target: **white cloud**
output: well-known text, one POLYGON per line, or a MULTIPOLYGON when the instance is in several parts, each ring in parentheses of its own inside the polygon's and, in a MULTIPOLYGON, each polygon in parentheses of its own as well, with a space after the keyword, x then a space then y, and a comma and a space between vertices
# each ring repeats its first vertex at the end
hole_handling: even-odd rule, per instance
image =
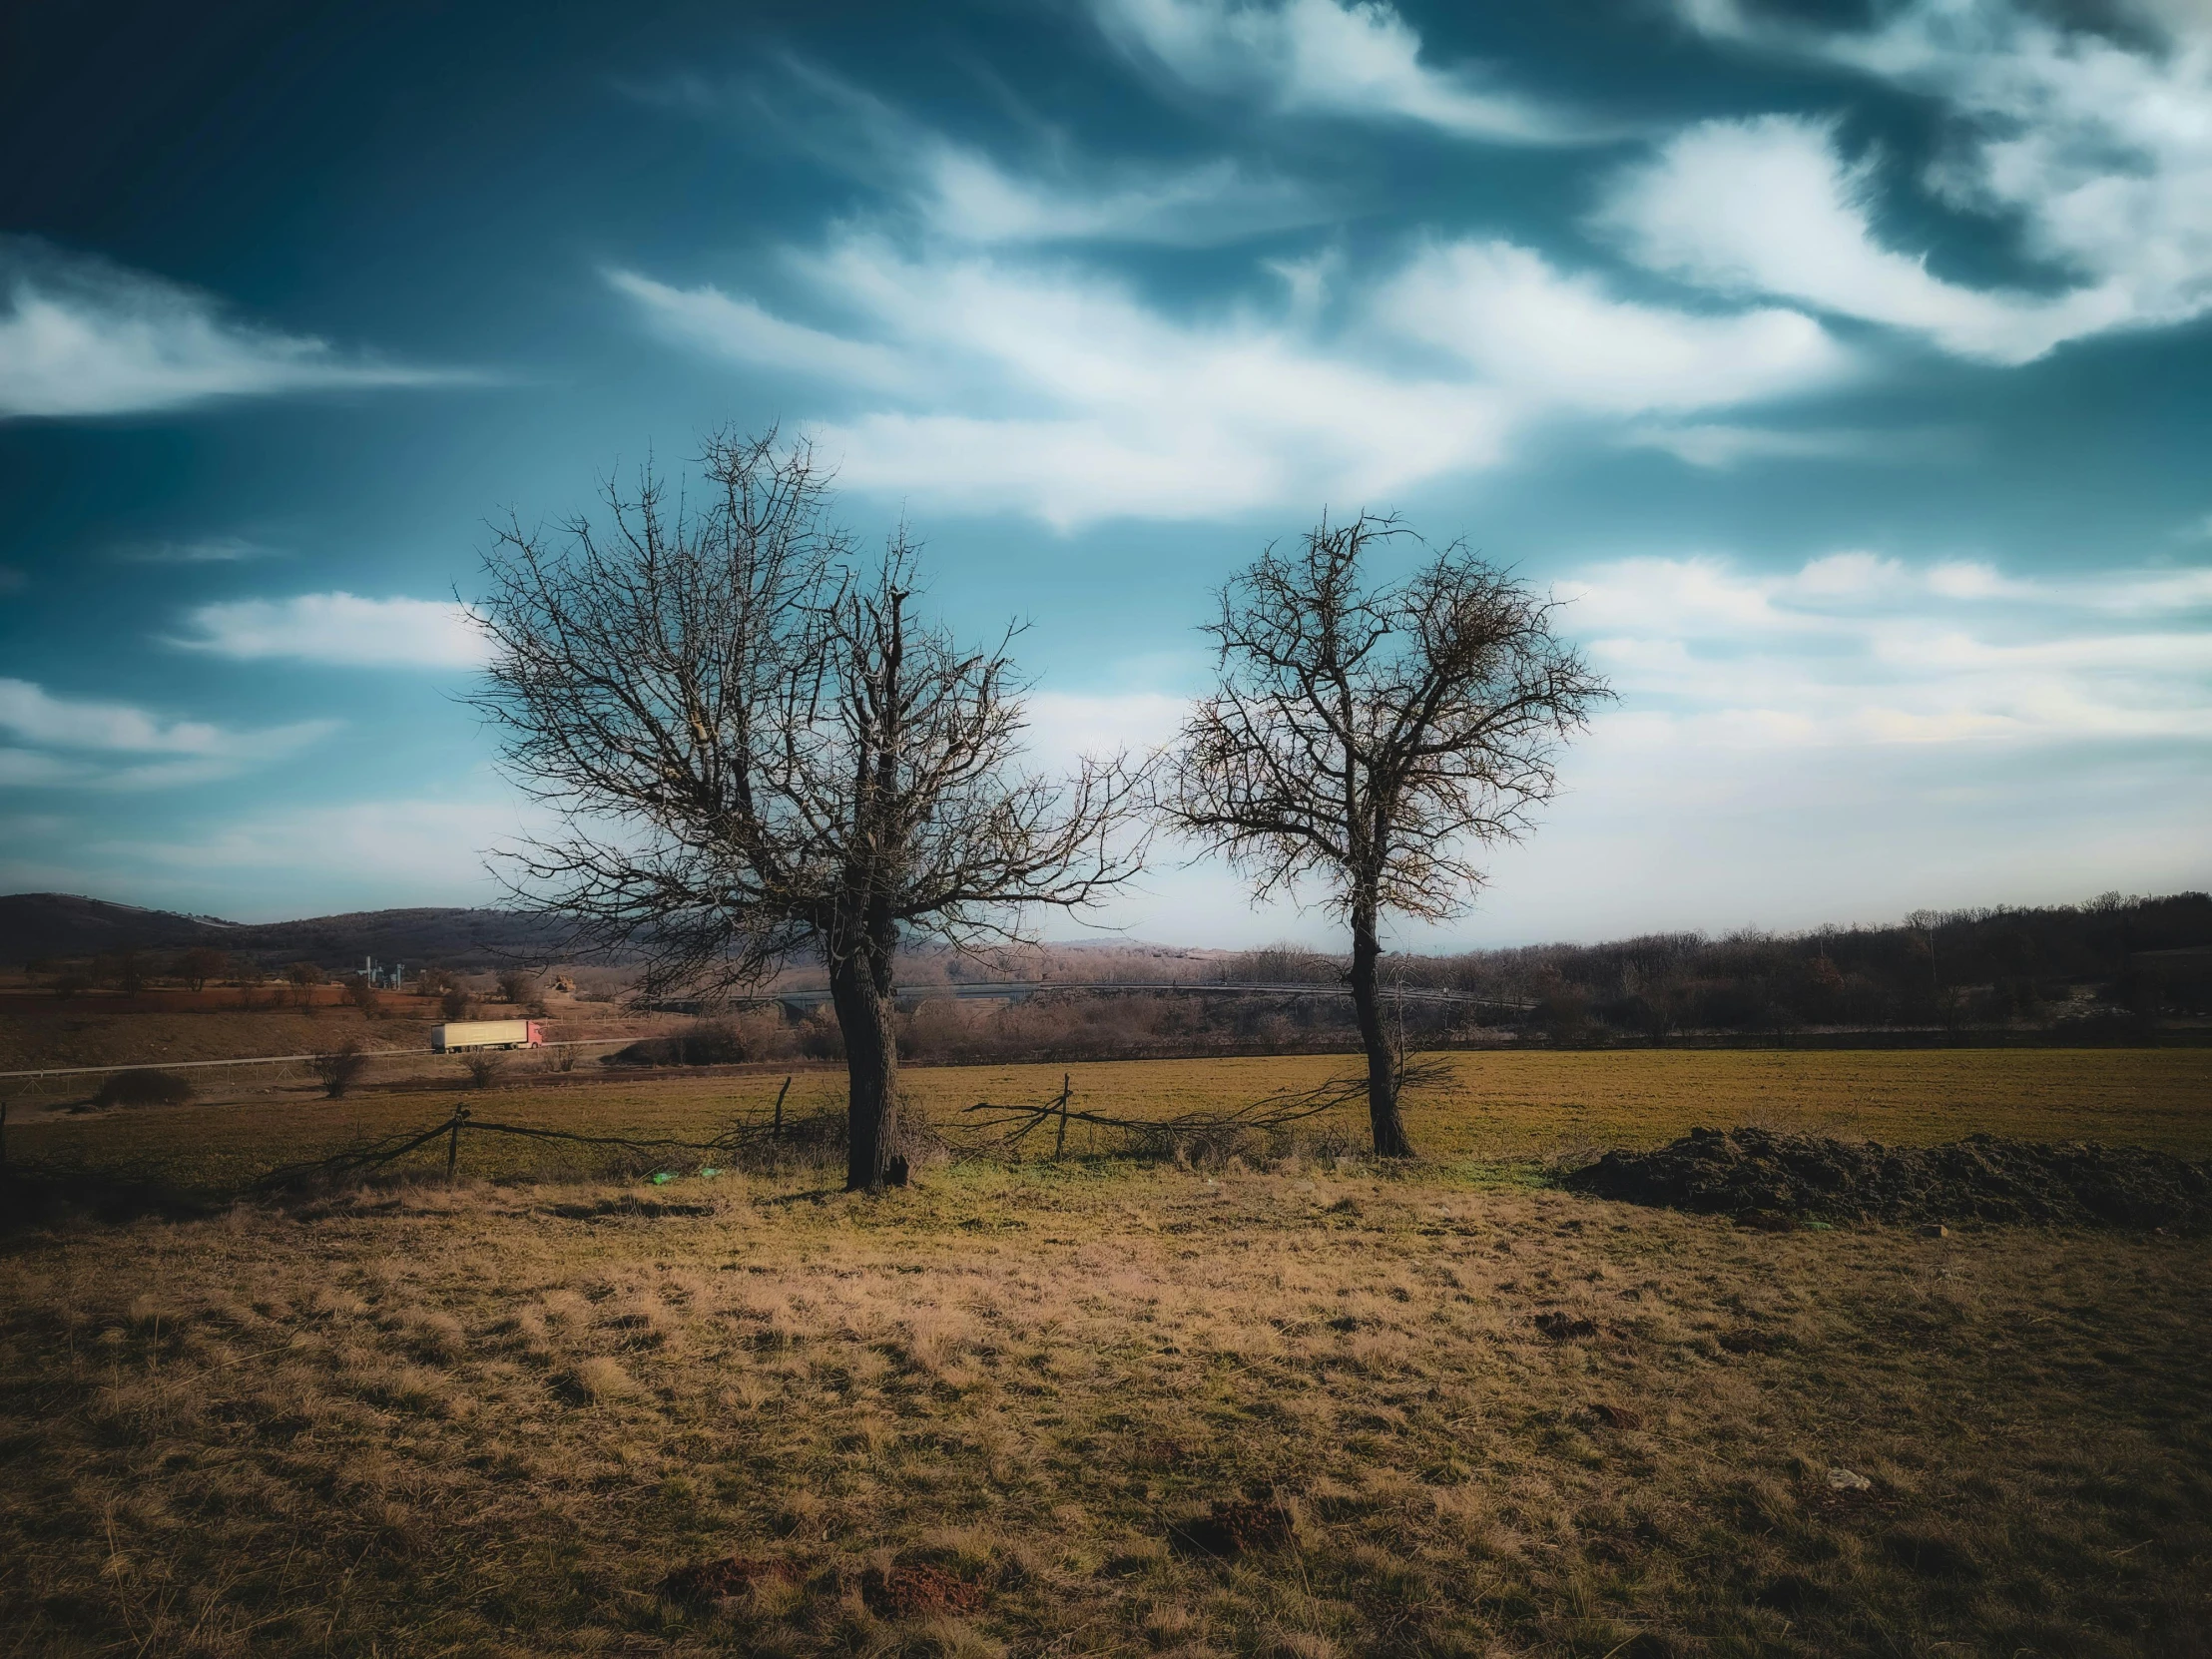
POLYGON ((337 591, 284 599, 211 603, 192 610, 185 619, 192 632, 171 641, 175 645, 240 660, 293 659, 348 666, 465 669, 479 667, 486 659, 486 644, 466 608, 455 603, 404 598, 371 599, 337 591))
POLYGON ((2212 28, 2184 26, 2185 8, 2141 11, 2137 23, 2164 38, 2152 41, 2060 27, 2012 0, 1907 0, 1867 32, 1827 32, 1756 18, 1734 0, 1681 0, 1685 16, 1704 31, 1763 48, 1829 60, 1939 101, 1946 117, 1945 144, 1925 183, 1955 210, 2019 228, 2020 251, 2058 279, 2054 292, 1977 288, 1931 274, 1924 258, 1887 247, 1874 229, 1875 170, 1843 161, 1826 124, 1781 117, 1706 124, 1679 137, 1625 179, 1602 217, 1636 256, 1655 268, 1729 291, 1766 292, 1925 334, 1947 351, 2000 363, 2026 362, 2064 341, 2103 331, 2183 322, 2212 308, 2212 28))
POLYGON ((1098 18, 1110 37, 1202 92, 1257 97, 1283 113, 1422 124, 1465 139, 1512 144, 1580 143, 1608 135, 1586 121, 1497 86, 1475 65, 1443 70, 1421 63, 1421 38, 1385 0, 1097 0, 1098 18))
POLYGON ((883 390, 914 389, 906 361, 896 352, 880 345, 849 340, 775 316, 750 298, 730 295, 710 284, 688 289, 674 287, 627 271, 608 272, 609 283, 636 302, 657 331, 674 342, 696 346, 733 359, 883 390))
POLYGON ((1848 166, 1837 153, 1832 123, 1772 115, 1751 120, 1704 122, 1669 141, 1652 160, 1619 175, 1595 223, 1647 268, 1734 295, 1775 294, 1835 312, 1925 333, 1945 350, 2002 363, 2018 363, 2042 354, 2058 341, 2111 322, 2108 300, 2087 293, 2056 298, 1978 290, 1943 280, 1927 271, 1926 260, 1882 248, 1870 226, 1874 181, 1871 165, 1848 166))
POLYGON ((1095 242, 1206 248, 1332 217, 1334 212, 1299 184, 1226 159, 1178 167, 1096 162, 1047 121, 1032 120, 1018 169, 931 130, 889 102, 801 58, 785 57, 773 83, 756 83, 740 94, 686 80, 641 92, 655 102, 718 112, 741 102, 750 123, 777 123, 795 148, 888 203, 884 219, 954 243, 982 246, 1095 242))
POLYGON ((127 789, 161 787, 215 781, 289 755, 335 730, 333 722, 313 721, 243 732, 204 722, 166 719, 135 706, 56 697, 34 682, 0 678, 0 726, 16 743, 0 749, 0 784, 29 787, 66 785, 127 789))
POLYGON ((1986 564, 1955 561, 1917 566, 1863 551, 1811 560, 1795 572, 1755 575, 1721 559, 1628 559, 1594 569, 1558 590, 1570 603, 1561 616, 1624 695, 1624 714, 1646 743, 1762 749, 2001 740, 2034 743, 2139 739, 2212 740, 2212 570, 2144 570, 2062 580, 2013 578, 1986 564))
POLYGON ((1931 460, 1954 454, 1959 447, 1958 435, 1944 430, 1894 432, 1865 429, 1782 429, 1720 423, 1695 422, 1680 424, 1644 424, 1626 430, 1620 439, 1627 446, 1660 450, 1691 466, 1723 471, 1749 459, 1822 460, 1879 458, 1888 461, 1931 460))
POLYGON ((1062 527, 1107 517, 1210 517, 1293 499, 1369 500, 1440 474, 1499 463, 1514 432, 1534 421, 1727 407, 1830 384, 1850 366, 1844 352, 1813 321, 1779 308, 1716 316, 1626 302, 1520 249, 1499 242, 1434 246, 1367 290, 1347 295, 1337 326, 1323 325, 1316 266, 1278 306, 1178 317, 1153 308, 1122 283, 1070 268, 979 253, 903 255, 879 238, 845 233, 822 256, 794 260, 800 284, 822 305, 853 319, 858 338, 793 323, 710 288, 679 289, 634 276, 618 283, 654 326, 738 359, 834 378, 887 400, 817 430, 846 483, 969 508, 1029 510, 1062 527))
POLYGON ((1095 241, 1206 247, 1315 220, 1317 211, 1305 192, 1283 181, 1253 178, 1235 162, 1223 160, 1170 172, 1138 172, 1104 180, 1016 177, 981 153, 933 139, 920 144, 913 206, 928 230, 957 242, 985 245, 1095 241))
POLYGON ((1816 322, 1793 310, 1768 308, 1723 315, 1704 315, 1617 299, 1592 278, 1561 274, 1530 250, 1501 242, 1463 242, 1429 249, 1376 296, 1375 317, 1408 337, 1447 350, 1488 384, 1512 388, 1523 398, 1594 413, 1626 413, 1733 405, 1782 395, 1843 373, 1845 356, 1816 322))
POLYGON ((23 239, 0 239, 0 418, 93 416, 179 408, 219 397, 275 394, 327 388, 421 384, 456 378, 449 373, 341 356, 323 339, 286 334, 227 318, 211 297, 161 277, 57 251, 23 239))
POLYGON ((212 535, 188 540, 171 540, 129 544, 115 549, 113 556, 123 561, 137 563, 180 564, 240 563, 282 556, 279 550, 238 535, 212 535))

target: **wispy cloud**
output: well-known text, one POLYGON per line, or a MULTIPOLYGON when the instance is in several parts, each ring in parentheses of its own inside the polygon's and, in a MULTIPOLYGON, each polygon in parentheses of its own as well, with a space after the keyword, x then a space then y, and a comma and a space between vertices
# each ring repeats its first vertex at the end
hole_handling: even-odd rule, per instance
POLYGON ((169 410, 227 397, 258 396, 335 388, 419 385, 462 378, 454 373, 346 355, 317 337, 284 333, 229 317, 214 298, 161 277, 19 238, 0 239, 0 418, 77 417, 169 410))
POLYGON ((1617 135, 1616 129, 1501 86, 1492 72, 1474 64, 1440 68, 1423 62, 1420 35, 1384 0, 1099 0, 1095 8, 1104 31, 1127 51, 1204 93, 1250 97, 1286 114, 1419 124, 1465 139, 1516 145, 1576 144, 1617 135))
POLYGON ((1340 210, 1307 186, 1231 158, 1164 164, 1101 158, 1052 121, 1035 115, 1020 123, 1005 156, 945 136, 894 104, 808 60, 786 55, 775 61, 777 74, 717 87, 692 77, 628 89, 644 101, 713 119, 742 111, 749 130, 773 127, 789 147, 855 185, 874 201, 866 213, 901 231, 976 246, 1096 243, 1208 248, 1334 218, 1340 210))
POLYGON ((1242 164, 1225 159, 1173 170, 1118 170, 1103 177, 1012 173, 979 151, 937 142, 921 151, 914 205, 928 228, 952 240, 980 245, 1109 242, 1204 247, 1313 222, 1325 215, 1308 192, 1283 180, 1253 176, 1242 164))
POLYGON ((1950 428, 1784 428, 1710 422, 1654 423, 1627 428, 1620 440, 1625 446, 1660 450, 1689 465, 1711 470, 1726 470, 1751 460, 1878 460, 1888 463, 1931 463, 1952 460, 1969 449, 1967 434, 1950 428))
POLYGON ((1619 416, 1728 407, 1832 384, 1851 368, 1846 352, 1808 317, 1772 306, 1714 315, 1628 301, 1524 249, 1497 242, 1436 245, 1327 305, 1316 292, 1326 274, 1301 267, 1279 305, 1231 307, 1203 316, 1165 314, 1117 279, 1063 266, 966 251, 904 254, 880 237, 844 232, 822 255, 792 256, 796 283, 844 320, 849 333, 788 321, 750 299, 623 274, 613 279, 656 329, 742 361, 843 380, 875 405, 818 428, 848 483, 969 508, 1027 510, 1063 527, 1108 517, 1214 516, 1290 500, 1371 498, 1445 473, 1497 464, 1517 430, 1546 417, 1619 416))
POLYGON ((198 538, 136 542, 114 548, 112 556, 124 562, 159 564, 223 564, 249 562, 285 556, 280 549, 239 535, 211 535, 198 538))
POLYGON ((1936 100, 1946 121, 1945 144, 1923 181, 1936 198, 1987 225, 2017 225, 2020 253, 2040 269, 2033 286, 1985 288, 1936 276, 1923 254, 1894 248, 1876 232, 1880 158, 1843 159, 1830 123, 1789 117, 1707 123, 1679 136, 1622 179, 1601 218, 1634 257, 1659 270, 1729 292, 1763 292, 1923 334, 1947 352, 2005 364, 2029 361, 2065 341, 2102 332, 2183 322, 2212 308, 2212 23, 2185 7, 2141 8, 2131 37, 2063 26, 2015 0, 1912 0, 1884 7, 1870 30, 1820 30, 1725 0, 1678 0, 1688 20, 1708 33, 1765 50, 1827 60, 1936 100))
POLYGON ((1629 559, 1597 567, 1560 587, 1565 619, 1625 694, 1625 715, 1656 741, 1782 748, 1858 744, 2144 739, 2212 741, 2212 569, 2139 570, 2061 579, 2013 576, 1983 562, 1946 561, 1918 565, 1864 551, 1818 558, 1789 573, 1753 573, 1725 559, 1629 559))
POLYGON ((486 644, 465 607, 454 603, 407 598, 369 599, 341 591, 276 600, 231 601, 202 605, 187 614, 187 632, 171 640, 174 645, 239 660, 291 659, 353 667, 468 669, 480 666, 486 658, 486 644))
POLYGON ((34 682, 0 678, 0 726, 15 742, 0 749, 0 783, 21 787, 70 786, 118 789, 151 788, 218 781, 291 754, 335 730, 333 722, 313 721, 243 732, 204 722, 165 718, 133 705, 56 697, 34 682))
POLYGON ((245 817, 200 835, 107 841, 90 849, 100 856, 178 871, 270 870, 312 874, 323 891, 371 883, 418 903, 420 893, 490 886, 484 870, 485 854, 516 840, 530 828, 545 829, 526 802, 510 800, 389 800, 275 811, 245 817))

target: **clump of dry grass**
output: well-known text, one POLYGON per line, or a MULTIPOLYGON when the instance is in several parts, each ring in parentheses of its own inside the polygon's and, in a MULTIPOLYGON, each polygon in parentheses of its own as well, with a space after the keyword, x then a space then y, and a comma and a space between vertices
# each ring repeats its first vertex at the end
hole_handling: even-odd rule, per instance
POLYGON ((916 1190, 874 1204, 754 1177, 696 1216, 609 1204, 621 1191, 464 1187, 437 1197, 367 1193, 297 1210, 83 1231, 23 1245, 0 1265, 0 1621, 16 1652, 387 1653, 453 1651, 1030 1652, 1674 1654, 2201 1651, 2212 1540, 2212 1432, 2204 1406, 2212 1249, 2200 1241, 1979 1230, 1938 1241, 1879 1230, 1784 1235, 1427 1174, 1135 1170, 940 1170, 916 1190), (674 1600, 656 1591, 680 1566, 739 1558, 742 1593, 674 1600), (1234 1548, 1172 1547, 1215 1519, 1234 1548))

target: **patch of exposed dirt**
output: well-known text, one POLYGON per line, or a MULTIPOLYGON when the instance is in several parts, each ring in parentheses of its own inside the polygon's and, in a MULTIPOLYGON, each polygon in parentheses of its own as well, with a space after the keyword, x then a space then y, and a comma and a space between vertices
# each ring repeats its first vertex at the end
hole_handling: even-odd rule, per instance
POLYGON ((1562 1179, 1569 1190, 1639 1204, 1730 1215, 1753 1224, 1788 1225, 1802 1219, 1929 1223, 1956 1220, 2202 1232, 2212 1228, 2212 1166, 2140 1148, 2077 1143, 2035 1143, 1978 1135, 1959 1142, 1914 1149, 1741 1127, 1732 1131, 1702 1129, 1651 1152, 1615 1151, 1562 1179))
POLYGON ((547 1213, 566 1219, 593 1220, 615 1218, 661 1219, 706 1217, 716 1214, 714 1204, 702 1202, 665 1201, 623 1194, 618 1197, 587 1202, 561 1203, 547 1206, 547 1213))
POLYGON ((1282 1548, 1292 1542, 1294 1531, 1292 1517, 1279 1501, 1238 1499, 1213 1501, 1209 1514, 1173 1525, 1169 1530, 1170 1545, 1182 1554, 1228 1558, 1254 1550, 1282 1548))
POLYGON ((901 1564, 865 1573, 861 1585, 863 1597, 877 1614, 895 1618, 912 1618, 942 1614, 966 1614, 980 1609, 986 1596, 983 1586, 930 1564, 901 1564))
POLYGON ((783 1563, 735 1554, 724 1558, 687 1564, 670 1572, 658 1586, 660 1596, 679 1603, 705 1603, 746 1594, 758 1582, 791 1578, 791 1570, 783 1563))

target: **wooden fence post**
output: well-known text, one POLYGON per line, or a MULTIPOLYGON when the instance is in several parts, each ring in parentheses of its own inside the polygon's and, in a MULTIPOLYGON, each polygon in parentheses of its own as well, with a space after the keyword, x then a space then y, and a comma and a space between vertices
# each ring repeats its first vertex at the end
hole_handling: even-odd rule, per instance
POLYGON ((776 1101, 772 1129, 772 1140, 780 1142, 782 1134, 785 1100, 794 1078, 788 1074, 783 1083, 776 1101))
POLYGON ((449 1184, 455 1177, 460 1132, 463 1125, 470 1116, 470 1109, 464 1106, 456 1105, 449 1127, 450 1132, 446 1176, 449 1184))
POLYGON ((1055 1146, 1054 1159, 1056 1160, 1062 1155, 1068 1124, 1068 1115, 1071 1092, 1070 1074, 1063 1073, 1063 1089, 1059 1101, 1060 1111, 1055 1146))

